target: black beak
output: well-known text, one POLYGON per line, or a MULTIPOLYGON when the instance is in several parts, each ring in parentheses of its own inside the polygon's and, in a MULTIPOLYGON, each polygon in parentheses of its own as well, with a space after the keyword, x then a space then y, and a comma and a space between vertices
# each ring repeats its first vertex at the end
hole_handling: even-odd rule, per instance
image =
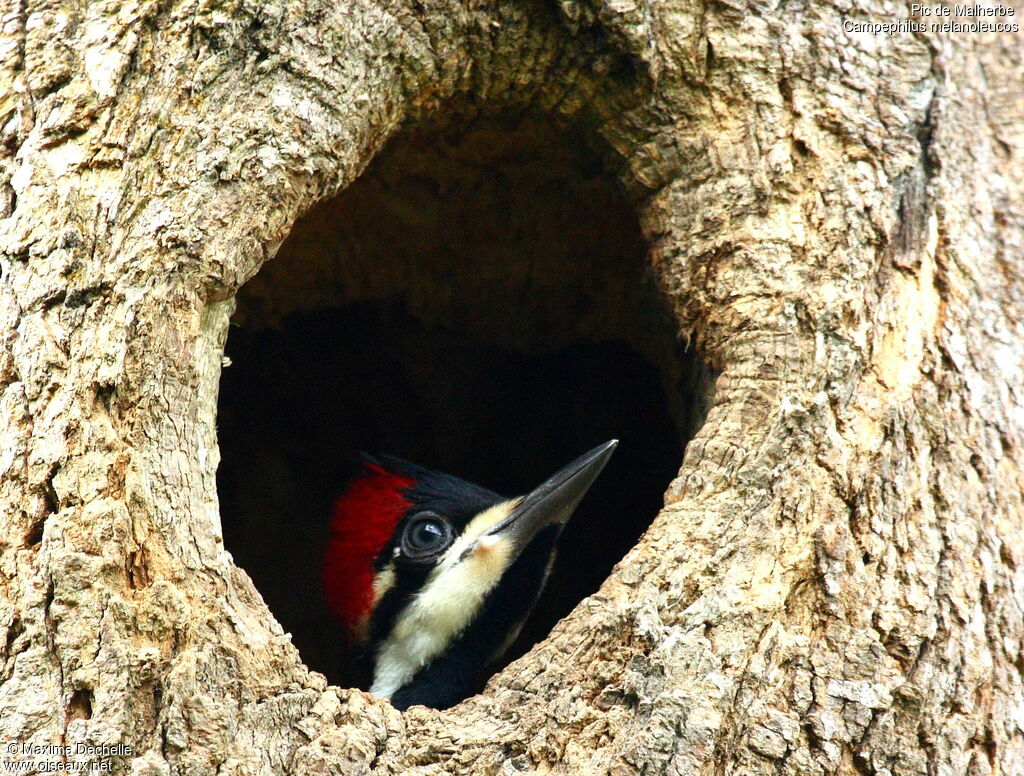
POLYGON ((554 525, 561 530, 585 494, 600 474, 618 444, 618 440, 611 440, 581 456, 559 471, 522 499, 507 518, 489 530, 486 535, 499 535, 511 542, 515 554, 520 553, 543 528, 554 525))

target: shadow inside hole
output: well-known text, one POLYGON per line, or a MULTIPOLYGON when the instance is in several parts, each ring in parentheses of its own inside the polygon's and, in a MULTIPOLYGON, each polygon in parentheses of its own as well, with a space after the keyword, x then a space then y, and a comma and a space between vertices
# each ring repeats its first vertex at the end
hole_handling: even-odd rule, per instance
POLYGON ((605 578, 661 508, 663 491, 678 469, 685 441, 703 418, 707 371, 680 347, 665 303, 645 267, 645 251, 633 210, 582 140, 542 119, 505 118, 418 127, 392 142, 360 180, 298 222, 279 253, 242 292, 226 350, 233 364, 223 372, 218 419, 222 464, 218 475, 225 543, 250 576, 310 667, 343 686, 354 683, 342 657, 342 634, 323 606, 318 577, 331 504, 355 468, 358 451, 390 453, 512 496, 527 492, 577 455, 615 436, 621 445, 566 529, 548 588, 507 659, 521 655, 605 578))

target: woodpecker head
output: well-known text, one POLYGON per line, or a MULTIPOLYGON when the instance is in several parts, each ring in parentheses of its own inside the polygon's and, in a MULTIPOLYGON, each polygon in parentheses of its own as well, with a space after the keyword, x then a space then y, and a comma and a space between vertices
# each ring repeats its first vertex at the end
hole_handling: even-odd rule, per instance
POLYGON ((476 691, 490 665, 511 646, 544 586, 561 530, 610 457, 618 441, 614 439, 576 459, 526 496, 510 499, 452 476, 433 472, 393 457, 364 457, 364 473, 353 481, 334 506, 330 537, 324 560, 323 584, 327 604, 346 629, 352 645, 363 649, 372 671, 371 691, 403 709, 415 703, 445 709, 476 691))

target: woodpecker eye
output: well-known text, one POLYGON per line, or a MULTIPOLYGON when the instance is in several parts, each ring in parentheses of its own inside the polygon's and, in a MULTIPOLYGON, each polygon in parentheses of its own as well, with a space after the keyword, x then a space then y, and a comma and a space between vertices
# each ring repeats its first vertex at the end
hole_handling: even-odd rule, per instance
POLYGON ((437 514, 429 512, 424 512, 411 519, 404 530, 401 541, 401 550, 403 555, 410 560, 430 560, 451 545, 454 533, 449 523, 437 514))
POLYGON ((427 550, 434 549, 444 541, 444 530, 442 525, 439 521, 428 519, 423 519, 414 524, 410 532, 409 539, 409 543, 413 548, 427 550))

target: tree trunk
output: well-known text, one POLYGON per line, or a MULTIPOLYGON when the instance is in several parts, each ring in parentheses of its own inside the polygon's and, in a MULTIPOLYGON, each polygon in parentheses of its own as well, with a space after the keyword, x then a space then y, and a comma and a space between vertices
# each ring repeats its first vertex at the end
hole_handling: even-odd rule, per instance
POLYGON ((0 741, 9 760, 103 761, 132 774, 495 774, 1024 774, 1024 436, 1024 83, 1020 32, 941 31, 942 17, 919 17, 926 30, 871 34, 856 24, 907 20, 904 6, 689 2, 382 0, 54 2, 10 1, 3 15, 0 331, 0 625, 0 741), (396 129, 459 102, 544 110, 588 132, 637 204, 655 273, 672 300, 680 332, 719 373, 710 410, 667 491, 665 509, 611 577, 543 642, 492 680, 484 693, 445 713, 415 707, 404 714, 360 691, 336 688, 309 670, 221 541, 216 484, 216 395, 233 295, 274 253, 300 215, 352 182, 396 129), (124 745, 112 753, 31 752, 28 746, 124 745))

